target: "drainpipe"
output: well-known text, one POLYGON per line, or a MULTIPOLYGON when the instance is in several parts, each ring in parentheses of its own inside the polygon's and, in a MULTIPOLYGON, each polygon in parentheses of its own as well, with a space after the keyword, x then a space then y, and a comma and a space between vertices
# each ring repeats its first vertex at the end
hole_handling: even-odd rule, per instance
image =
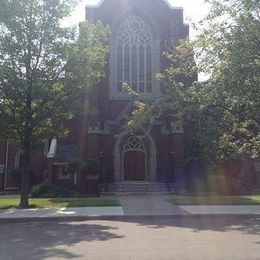
POLYGON ((3 191, 5 191, 7 186, 7 180, 8 164, 9 148, 9 146, 8 139, 6 140, 5 151, 5 158, 4 169, 4 173, 3 177, 4 175, 3 184, 4 182, 3 187, 3 191))

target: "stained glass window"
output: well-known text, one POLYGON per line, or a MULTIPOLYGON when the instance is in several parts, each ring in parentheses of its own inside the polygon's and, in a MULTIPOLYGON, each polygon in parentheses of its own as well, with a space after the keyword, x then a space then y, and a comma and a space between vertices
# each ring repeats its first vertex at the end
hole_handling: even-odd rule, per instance
POLYGON ((131 15, 121 24, 117 32, 116 50, 117 56, 117 62, 116 66, 117 76, 117 89, 119 92, 123 92, 122 86, 124 82, 128 83, 134 90, 140 93, 152 93, 152 48, 152 34, 149 28, 145 22, 139 17, 135 15, 131 15))

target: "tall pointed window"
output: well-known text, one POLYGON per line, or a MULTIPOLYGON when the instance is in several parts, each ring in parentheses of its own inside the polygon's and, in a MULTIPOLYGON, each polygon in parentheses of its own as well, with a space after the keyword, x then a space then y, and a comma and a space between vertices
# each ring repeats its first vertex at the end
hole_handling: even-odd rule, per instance
POLYGON ((117 92, 123 92, 122 86, 124 82, 128 83, 133 89, 135 91, 139 93, 152 93, 152 66, 153 61, 152 50, 152 34, 149 28, 143 20, 139 17, 135 15, 131 15, 120 25, 117 32, 116 45, 116 70, 117 92))

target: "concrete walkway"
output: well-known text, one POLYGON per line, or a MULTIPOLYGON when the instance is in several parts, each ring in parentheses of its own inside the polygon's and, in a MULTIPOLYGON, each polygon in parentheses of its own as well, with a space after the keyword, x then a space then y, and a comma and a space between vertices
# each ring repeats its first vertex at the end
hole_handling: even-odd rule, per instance
POLYGON ((260 206, 247 205, 239 206, 232 205, 230 206, 176 206, 166 201, 173 196, 164 195, 166 196, 159 195, 161 196, 127 196, 115 197, 120 201, 126 215, 135 216, 140 216, 145 215, 149 216, 158 215, 211 215, 260 215, 260 206))
POLYGON ((144 196, 119 196, 113 197, 119 200, 124 210, 125 214, 125 215, 132 216, 141 216, 164 215, 187 215, 190 213, 188 213, 180 207, 174 205, 166 201, 171 198, 172 198, 172 196, 166 195, 146 195, 144 196))
POLYGON ((71 208, 49 209, 12 209, 8 210, 0 211, 0 220, 3 219, 28 219, 43 218, 76 217, 97 217, 108 216, 106 217, 115 216, 123 216, 124 212, 122 207, 87 207, 83 208, 71 208))
POLYGON ((180 208, 191 214, 196 215, 260 215, 260 206, 247 205, 243 206, 234 205, 228 206, 224 205, 226 206, 180 206, 180 208))
POLYGON ((133 216, 181 216, 204 215, 255 215, 260 216, 260 206, 186 206, 177 206, 170 203, 167 200, 173 196, 167 195, 147 195, 145 196, 114 196, 113 199, 117 199, 121 202, 121 207, 97 207, 75 208, 47 209, 31 209, 27 210, 15 209, 4 210, 0 211, 0 220, 37 219, 59 218, 84 217, 82 218, 108 217, 133 216))

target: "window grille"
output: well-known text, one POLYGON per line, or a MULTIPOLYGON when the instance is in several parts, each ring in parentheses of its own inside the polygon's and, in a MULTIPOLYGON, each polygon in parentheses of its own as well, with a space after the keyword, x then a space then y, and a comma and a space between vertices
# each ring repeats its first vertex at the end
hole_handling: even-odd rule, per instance
POLYGON ((118 92, 123 92, 122 86, 124 82, 128 83, 132 88, 135 91, 139 93, 152 93, 152 78, 153 74, 152 69, 153 58, 152 51, 152 34, 149 28, 145 22, 139 17, 135 15, 130 15, 120 26, 117 32, 116 51, 117 87, 118 92))
POLYGON ((124 152, 133 151, 145 151, 145 147, 144 143, 142 139, 134 135, 133 135, 129 137, 126 143, 124 148, 124 152))

